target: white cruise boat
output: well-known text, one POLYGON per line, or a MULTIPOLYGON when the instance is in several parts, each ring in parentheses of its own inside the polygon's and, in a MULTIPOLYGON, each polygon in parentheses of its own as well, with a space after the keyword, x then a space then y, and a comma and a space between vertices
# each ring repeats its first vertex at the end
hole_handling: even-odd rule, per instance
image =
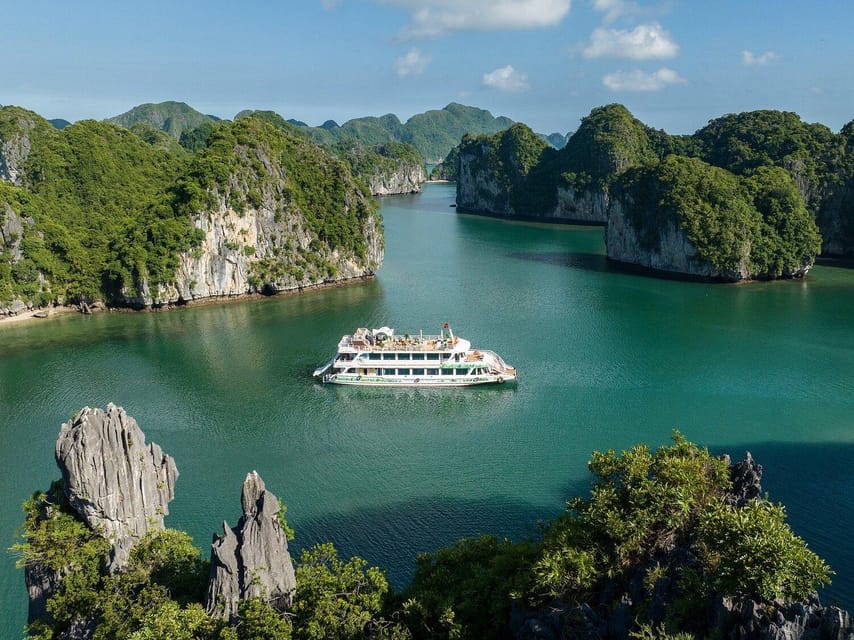
POLYGON ((314 377, 320 377, 326 383, 372 386, 465 386, 508 382, 517 380, 516 369, 509 366, 493 351, 472 349, 470 342, 454 335, 446 323, 439 335, 407 334, 398 337, 388 326, 375 329, 358 328, 354 334, 342 336, 336 355, 314 372, 314 377))

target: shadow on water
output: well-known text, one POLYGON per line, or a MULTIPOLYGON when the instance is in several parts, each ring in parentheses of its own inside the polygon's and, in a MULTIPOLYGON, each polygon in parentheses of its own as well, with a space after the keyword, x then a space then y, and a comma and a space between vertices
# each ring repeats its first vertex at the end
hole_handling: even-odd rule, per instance
POLYGON ((854 257, 828 257, 820 256, 816 258, 816 264, 821 266, 836 267, 847 269, 854 269, 854 257))
POLYGON ((585 270, 595 272, 611 272, 619 270, 610 263, 605 255, 577 252, 514 252, 508 254, 508 257, 518 260, 543 263, 552 265, 585 270))
POLYGON ((837 571, 830 586, 821 591, 823 604, 838 604, 850 610, 854 607, 854 547, 849 543, 854 517, 850 502, 854 492, 854 443, 799 443, 761 442, 747 445, 741 444, 714 448, 712 452, 718 454, 729 453, 734 461, 742 459, 745 451, 750 451, 755 461, 763 466, 762 490, 770 500, 785 505, 789 523, 795 533, 806 541, 809 547, 837 571))
MULTIPOLYGON (((331 513, 320 518, 297 524, 296 540, 291 544, 291 553, 298 559, 300 550, 319 542, 329 541, 334 543, 341 557, 360 556, 386 571, 390 583, 399 590, 412 580, 417 554, 433 552, 458 540, 488 534, 517 541, 540 539, 545 525, 563 513, 562 504, 553 508, 504 497, 466 500, 439 496, 430 496, 369 509, 361 509, 343 513, 331 513)), ((583 495, 590 491, 587 481, 568 487, 565 496, 583 495)))
MULTIPOLYGON (((291 546, 296 557, 301 548, 323 541, 332 541, 343 558, 357 555, 386 570, 390 583, 398 589, 411 581, 417 554, 432 552, 459 539, 486 533, 518 541, 541 538, 543 525, 562 514, 561 504, 555 507, 542 506, 505 497, 469 500, 430 496, 374 508, 327 514, 320 518, 297 524, 297 538, 291 546)), ((838 571, 831 585, 821 590, 822 602, 854 609, 854 573, 839 568, 854 567, 854 546, 848 544, 854 516, 848 502, 854 493, 854 444, 816 443, 817 444, 762 442, 714 447, 711 452, 716 455, 727 453, 737 462, 748 450, 763 468, 762 492, 773 502, 785 505, 789 523, 796 534, 804 539, 812 550, 838 571)), ((562 495, 567 499, 573 496, 589 496, 589 479, 567 484, 562 495)))
POLYGON ((333 542, 341 557, 360 556, 385 570, 390 583, 398 590, 409 583, 413 574, 416 556, 424 552, 432 552, 461 538, 472 537, 487 533, 517 541, 540 538, 541 530, 537 522, 554 515, 543 512, 534 505, 505 498, 486 500, 461 500, 438 497, 426 497, 382 507, 328 515, 323 518, 299 524, 296 538, 291 547, 296 558, 302 548, 320 540, 333 542))

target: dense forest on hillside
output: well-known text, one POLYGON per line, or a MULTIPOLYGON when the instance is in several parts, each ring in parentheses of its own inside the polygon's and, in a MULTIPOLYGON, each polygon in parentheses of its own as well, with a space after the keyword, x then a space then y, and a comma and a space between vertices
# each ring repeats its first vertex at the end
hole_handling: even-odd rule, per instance
MULTIPOLYGON (((473 210, 512 212, 529 217, 548 215, 558 207, 561 192, 597 194, 612 203, 614 194, 631 194, 633 206, 643 202, 643 212, 632 219, 641 235, 651 239, 665 221, 664 213, 678 203, 686 216, 706 210, 717 220, 706 219, 692 228, 720 226, 717 240, 698 238, 703 257, 718 263, 723 251, 718 245, 726 235, 744 235, 746 228, 759 228, 762 237, 753 239, 763 246, 755 259, 767 267, 769 275, 788 273, 793 257, 808 258, 818 253, 815 222, 821 231, 825 254, 845 254, 854 251, 854 162, 850 140, 852 123, 836 135, 823 125, 805 123, 794 113, 767 110, 727 115, 714 120, 691 136, 674 136, 642 124, 623 105, 613 104, 592 110, 561 151, 547 147, 524 124, 492 136, 466 136, 458 148, 475 183, 498 185, 498 196, 474 198, 473 210), (753 223, 744 225, 744 216, 727 214, 724 209, 751 207, 753 223), (672 157, 691 158, 698 162, 678 164, 672 157), (672 171, 678 165, 692 167, 689 171, 672 171), (666 194, 682 194, 679 202, 666 194), (662 180, 668 183, 667 190, 661 191, 662 180), (705 185, 698 192, 697 179, 705 185), (764 190, 757 199, 755 190, 764 190)), ((476 192, 476 187, 463 185, 460 189, 476 192)))
MULTIPOLYGON (((308 253, 339 251, 363 258, 367 247, 362 227, 367 216, 375 216, 375 206, 353 180, 348 166, 303 136, 294 135, 254 118, 205 124, 206 131, 192 152, 153 126, 137 123, 129 130, 107 122, 80 121, 59 131, 36 114, 14 107, 0 108, 0 138, 5 144, 6 181, 0 181, 0 287, 0 302, 18 300, 38 305, 100 300, 117 305, 146 287, 174 282, 180 257, 198 246, 204 234, 193 223, 199 214, 227 206, 241 214, 248 208, 283 207, 276 214, 298 215, 318 246, 308 253)), ((292 252, 281 260, 305 261, 292 252)))
MULTIPOLYGON (((91 629, 99 639, 278 639, 496 639, 513 637, 618 638, 723 637, 737 625, 752 623, 756 639, 771 625, 781 631, 786 624, 819 625, 824 610, 814 604, 801 604, 830 579, 831 571, 786 524, 784 508, 761 496, 761 469, 749 457, 734 466, 675 434, 673 443, 653 451, 641 444, 622 452, 594 452, 588 465, 593 479, 589 496, 570 498, 567 509, 546 527, 541 539, 512 542, 484 534, 418 557, 411 585, 398 594, 390 588, 382 570, 359 558, 341 559, 330 543, 307 547, 296 561, 296 589, 292 599, 245 598, 233 618, 210 617, 202 606, 210 566, 186 534, 173 530, 151 531, 131 550, 128 565, 114 574, 104 569, 110 543, 82 522, 57 485, 27 501, 23 539, 15 548, 20 565, 60 572, 61 578, 46 603, 47 616, 29 625, 30 634, 44 640, 63 637, 71 629, 91 629)), ((287 537, 294 537, 281 510, 277 516, 287 537)))

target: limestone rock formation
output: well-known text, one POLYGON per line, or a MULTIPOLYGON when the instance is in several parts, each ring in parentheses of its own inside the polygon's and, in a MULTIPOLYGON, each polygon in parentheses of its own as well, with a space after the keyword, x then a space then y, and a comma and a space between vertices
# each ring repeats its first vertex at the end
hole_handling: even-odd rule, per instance
POLYGON ((178 475, 174 460, 153 443, 146 445, 145 437, 135 420, 110 402, 105 411, 86 407, 72 420, 62 425, 55 449, 56 461, 62 473, 65 493, 69 503, 92 530, 100 531, 112 544, 110 570, 118 570, 126 564, 132 545, 152 529, 162 529, 164 516, 168 514, 168 505, 174 496, 174 485, 178 475))
POLYGON ((30 131, 37 126, 37 115, 22 109, 12 109, 5 112, 2 120, 11 120, 4 129, 9 132, 5 136, 0 133, 0 179, 21 186, 24 181, 24 166, 29 156, 32 146, 30 131))
POLYGON ((603 188, 576 189, 570 186, 558 186, 557 191, 557 205, 549 217, 559 221, 592 224, 605 224, 608 220, 608 213, 610 201, 608 192, 603 188))
MULTIPOLYGON (((700 258, 696 249, 688 239, 686 233, 677 227, 670 221, 658 231, 657 246, 651 247, 641 238, 636 227, 632 224, 630 210, 633 205, 630 198, 617 198, 611 202, 605 236, 606 251, 609 259, 618 262, 634 265, 647 269, 703 279, 725 280, 733 282, 750 278, 747 263, 749 244, 744 247, 746 253, 738 269, 730 271, 721 271, 714 268, 712 264, 700 258)), ((810 267, 805 267, 805 273, 810 267)))
POLYGON ((235 615, 240 601, 252 597, 262 597, 277 609, 283 610, 290 604, 296 583, 293 565, 288 551, 286 535, 279 518, 280 504, 276 496, 267 490, 261 477, 254 471, 247 475, 243 485, 241 501, 243 514, 235 527, 231 528, 223 522, 223 536, 214 536, 211 552, 211 570, 205 610, 210 614, 229 619, 235 615))
POLYGON ((379 196, 420 193, 422 189, 422 185, 427 179, 423 165, 419 163, 403 163, 394 170, 382 170, 365 177, 372 195, 379 196))
POLYGON ((847 611, 834 606, 823 607, 817 598, 812 598, 807 602, 763 604, 744 598, 723 598, 717 605, 711 627, 721 631, 721 637, 730 640, 851 640, 854 636, 854 626, 847 611))
POLYGON ((749 450, 742 461, 729 466, 732 485, 731 491, 727 497, 727 502, 736 507, 743 507, 750 501, 759 498, 762 492, 761 483, 763 466, 755 462, 749 450))

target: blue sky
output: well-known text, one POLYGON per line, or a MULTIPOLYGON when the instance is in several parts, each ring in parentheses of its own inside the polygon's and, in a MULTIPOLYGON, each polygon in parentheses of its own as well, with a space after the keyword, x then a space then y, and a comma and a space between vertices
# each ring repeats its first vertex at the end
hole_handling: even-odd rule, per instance
POLYGON ((35 0, 11 3, 3 10, 3 62, 0 66, 0 104, 18 104, 50 118, 103 118, 118 114, 140 103, 179 99, 204 112, 228 119, 244 108, 267 109, 317 125, 330 118, 341 123, 352 117, 393 113, 403 118, 456 101, 525 122, 542 133, 571 131, 594 106, 620 101, 645 123, 675 133, 690 133, 721 114, 764 108, 796 111, 808 122, 821 122, 836 130, 854 117, 854 4, 847 0, 810 2, 709 0, 648 2, 641 0, 297 0, 122 3, 101 1, 61 2, 35 0))

